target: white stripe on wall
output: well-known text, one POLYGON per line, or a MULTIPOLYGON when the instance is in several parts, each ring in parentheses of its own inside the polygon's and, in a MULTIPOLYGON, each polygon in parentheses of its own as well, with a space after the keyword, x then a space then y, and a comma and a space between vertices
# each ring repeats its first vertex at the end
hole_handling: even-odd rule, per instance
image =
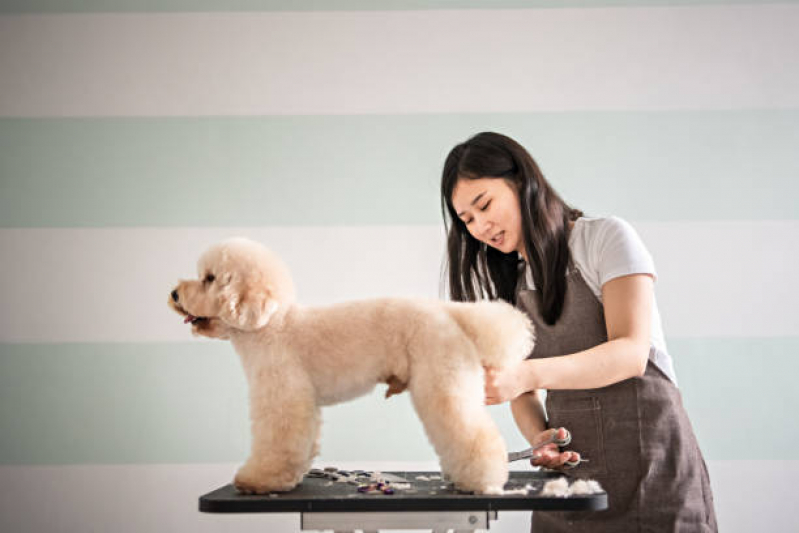
POLYGON ((280 254, 292 269, 299 301, 305 304, 325 304, 350 299, 392 295, 403 296, 437 297, 439 273, 443 250, 443 228, 426 226, 388 227, 320 227, 175 229, 0 229, 0 271, 4 272, 0 286, 4 296, 0 305, 4 319, 0 325, 0 342, 96 342, 185 341, 191 336, 177 315, 166 307, 168 296, 180 278, 196 277, 196 261, 202 251, 213 242, 234 235, 247 235, 265 244, 280 254))
MULTIPOLYGON (((264 514, 204 514, 197 511, 200 496, 230 482, 238 464, 199 464, 195 465, 87 465, 63 467, 0 467, 0 478, 8 488, 0 500, 0 530, 18 533, 108 531, 119 533, 150 531, 223 531, 249 533, 254 531, 293 532, 300 530, 298 513, 264 514)), ((793 480, 799 476, 799 461, 710 461, 709 466, 720 530, 729 533, 748 533, 762 529, 765 519, 771 531, 798 531, 799 518, 789 504, 794 488, 793 480)), ((387 471, 439 470, 436 463, 340 463, 337 467, 387 471)), ((529 512, 500 512, 498 521, 491 524, 491 531, 511 533, 529 528, 529 512)))
MULTIPOLYGON (((246 235, 264 243, 280 254, 292 269, 300 303, 314 305, 381 296, 439 298, 439 282, 444 251, 444 235, 442 226, 351 227, 63 229, 0 229, 0 295, 0 342, 145 342, 186 341, 191 334, 166 304, 169 293, 180 278, 195 277, 195 261, 208 244, 232 235, 246 235)), ((799 313, 795 313, 795 302, 799 300, 799 285, 785 281, 792 279, 799 256, 799 221, 747 222, 660 222, 634 223, 654 257, 659 276, 656 292, 666 337, 758 337, 799 335, 799 313)))
POLYGON ((665 109, 788 108, 799 106, 799 55, 788 51, 799 49, 799 6, 774 4, 679 7, 626 7, 587 9, 476 10, 366 12, 8 15, 0 17, 0 116, 134 116, 381 113, 665 109))

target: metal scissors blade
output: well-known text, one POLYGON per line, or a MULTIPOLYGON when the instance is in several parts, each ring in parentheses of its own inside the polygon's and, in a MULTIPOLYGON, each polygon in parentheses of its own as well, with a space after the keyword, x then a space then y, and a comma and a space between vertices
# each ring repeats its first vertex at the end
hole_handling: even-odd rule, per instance
POLYGON ((555 443, 560 447, 567 446, 571 441, 571 433, 566 429, 566 436, 562 439, 557 438, 557 431, 552 432, 550 436, 535 444, 530 448, 517 452, 512 452, 508 453, 508 462, 512 462, 528 458, 531 458, 535 456, 535 450, 551 443, 555 443))

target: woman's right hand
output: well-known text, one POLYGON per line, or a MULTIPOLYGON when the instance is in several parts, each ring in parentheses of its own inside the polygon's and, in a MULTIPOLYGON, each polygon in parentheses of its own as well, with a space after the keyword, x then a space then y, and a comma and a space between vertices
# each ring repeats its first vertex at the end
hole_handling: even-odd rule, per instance
MULTIPOLYGON (((549 443, 535 450, 535 455, 531 461, 531 465, 554 469, 563 469, 566 462, 577 462, 581 459, 579 453, 572 451, 565 451, 561 452, 557 444, 553 443, 549 443)), ((548 429, 540 433, 536 441, 539 442, 550 437, 557 431, 557 439, 565 439, 568 433, 565 428, 556 428, 548 429)))

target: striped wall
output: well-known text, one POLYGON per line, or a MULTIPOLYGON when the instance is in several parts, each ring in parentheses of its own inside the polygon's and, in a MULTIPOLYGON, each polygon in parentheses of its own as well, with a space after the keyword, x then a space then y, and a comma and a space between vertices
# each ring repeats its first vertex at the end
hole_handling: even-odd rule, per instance
MULTIPOLYGON (((297 516, 209 516, 196 513, 196 497, 228 481, 249 447, 246 392, 236 356, 226 343, 193 339, 164 303, 176 279, 193 275, 196 256, 210 243, 235 233, 259 239, 283 255, 294 274, 300 300, 311 305, 382 295, 437 297, 440 291, 444 238, 437 193, 442 160, 452 146, 481 130, 503 131, 527 146, 559 193, 591 215, 619 214, 633 223, 654 255, 659 274, 657 300, 687 407, 710 468, 722 531, 745 532, 769 523, 775 531, 797 530, 799 519, 783 503, 799 470, 799 428, 791 414, 799 399, 793 379, 799 369, 799 289, 793 281, 799 259, 799 6, 796 2, 584 0, 429 0, 294 2, 275 0, 182 1, 0 1, 0 487, 15 487, 0 499, 0 531, 299 530, 297 516)), ((383 400, 381 388, 370 396, 326 410, 320 464, 382 469, 435 468, 435 458, 406 396, 383 400)), ((490 408, 512 449, 525 445, 505 407, 490 408)), ((529 513, 505 513, 491 530, 517 531, 528 526, 529 513)))

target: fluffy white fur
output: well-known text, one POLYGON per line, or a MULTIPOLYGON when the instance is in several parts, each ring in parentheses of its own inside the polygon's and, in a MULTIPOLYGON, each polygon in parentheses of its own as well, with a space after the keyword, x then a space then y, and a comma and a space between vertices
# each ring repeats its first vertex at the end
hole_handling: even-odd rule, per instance
POLYGON ((462 490, 488 493, 501 491, 508 478, 506 446, 484 405, 484 366, 500 367, 523 359, 532 350, 532 327, 526 316, 505 302, 462 303, 393 298, 349 302, 325 307, 306 307, 296 304, 291 276, 282 261, 263 246, 245 238, 233 238, 211 247, 198 261, 198 280, 182 280, 169 297, 169 305, 192 323, 193 334, 230 340, 239 355, 248 381, 252 430, 251 455, 235 476, 234 485, 243 494, 290 490, 299 483, 319 450, 320 407, 350 400, 368 393, 379 383, 390 383, 389 394, 409 389, 415 409, 440 460, 441 470, 462 490))

